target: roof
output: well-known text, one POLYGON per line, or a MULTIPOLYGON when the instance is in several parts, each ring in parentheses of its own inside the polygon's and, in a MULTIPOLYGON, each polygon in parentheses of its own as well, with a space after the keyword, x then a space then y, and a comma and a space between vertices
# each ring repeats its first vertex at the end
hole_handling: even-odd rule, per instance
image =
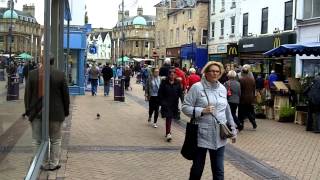
POLYGON ((147 25, 147 22, 144 17, 140 16, 138 16, 134 18, 132 22, 133 25, 147 25))
MULTIPOLYGON (((124 26, 134 25, 133 22, 136 17, 141 17, 145 19, 146 23, 147 26, 152 25, 156 24, 155 23, 155 16, 149 15, 139 15, 141 16, 136 16, 125 18, 124 19, 123 24, 124 22, 124 26)), ((116 25, 116 27, 121 27, 122 25, 122 21, 118 21, 116 25)))
MULTIPOLYGON (((36 18, 34 17, 30 14, 26 12, 18 10, 14 10, 14 11, 17 15, 17 18, 15 19, 20 19, 20 20, 32 22, 37 23, 36 18)), ((11 18, 11 11, 10 9, 6 8, 0 8, 0 19, 2 19, 4 15, 7 11, 10 11, 9 15, 10 15, 9 17, 5 17, 7 18, 11 18)))
POLYGON ((18 15, 13 9, 12 12, 9 8, 9 10, 7 10, 3 13, 2 18, 5 19, 11 19, 12 16, 12 19, 18 19, 18 15))

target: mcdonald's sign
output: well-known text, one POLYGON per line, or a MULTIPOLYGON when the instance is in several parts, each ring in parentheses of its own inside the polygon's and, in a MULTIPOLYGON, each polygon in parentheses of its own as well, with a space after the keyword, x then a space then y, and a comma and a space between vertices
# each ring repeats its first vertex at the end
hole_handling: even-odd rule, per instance
POLYGON ((238 56, 238 46, 236 45, 228 45, 227 48, 227 56, 230 57, 234 57, 238 56))
POLYGON ((273 43, 273 48, 276 48, 281 46, 281 41, 280 37, 275 37, 273 43))

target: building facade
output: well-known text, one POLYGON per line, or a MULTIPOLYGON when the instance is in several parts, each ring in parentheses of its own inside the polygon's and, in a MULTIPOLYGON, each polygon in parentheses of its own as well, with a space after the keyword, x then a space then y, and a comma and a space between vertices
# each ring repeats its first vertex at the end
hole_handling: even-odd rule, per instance
POLYGON ((87 43, 88 43, 87 54, 87 60, 90 61, 95 61, 95 62, 104 64, 107 62, 111 63, 111 43, 112 31, 111 29, 95 28, 88 34, 87 43))
MULTIPOLYGON (((11 54, 14 55, 18 55, 25 52, 33 56, 34 60, 38 60, 40 56, 41 52, 41 42, 42 32, 41 25, 37 21, 34 16, 35 10, 35 5, 24 5, 22 11, 16 10, 12 10, 12 31, 11 54)), ((11 25, 11 13, 10 6, 6 8, 0 8, 0 54, 9 54, 10 46, 9 29, 11 25)))
POLYGON ((212 60, 222 62, 224 65, 230 62, 234 62, 238 63, 238 49, 237 44, 241 36, 241 32, 239 24, 241 16, 241 0, 232 0, 228 1, 222 0, 210 0, 210 20, 209 47, 208 45, 209 60, 212 60))
POLYGON ((165 7, 160 3, 155 6, 157 10, 157 14, 156 33, 156 48, 159 53, 161 58, 165 57, 170 58, 174 61, 179 62, 182 66, 191 67, 189 66, 203 67, 207 61, 208 57, 207 45, 208 47, 208 29, 207 31, 208 23, 208 8, 209 0, 198 0, 194 6, 192 7, 178 1, 172 1, 171 7, 172 9, 165 7))
POLYGON ((296 32, 294 31, 295 23, 294 25, 295 1, 291 0, 275 0, 265 1, 247 0, 241 2, 241 10, 240 27, 242 38, 238 41, 240 64, 251 64, 253 72, 257 74, 269 74, 271 70, 275 70, 283 80, 287 77, 293 76, 295 70, 294 65, 295 57, 290 57, 268 58, 262 55, 263 53, 274 48, 278 47, 283 44, 289 44, 296 43, 296 32))
MULTIPOLYGON (((320 5, 319 1, 313 0, 298 0, 297 3, 297 42, 300 43, 316 42, 320 42, 320 5)), ((301 56, 297 55, 296 66, 296 77, 314 76, 320 72, 320 57, 316 57, 312 55, 308 56, 305 55, 301 56)))
POLYGON ((155 36, 155 16, 147 15, 143 15, 143 8, 138 7, 136 16, 129 16, 129 11, 121 12, 123 11, 118 11, 118 22, 112 30, 112 58, 114 63, 121 64, 121 60, 122 55, 131 58, 152 58, 152 50, 155 46, 154 42, 155 36), (122 22, 122 15, 124 19, 122 22), (123 31, 123 36, 121 35, 123 31))

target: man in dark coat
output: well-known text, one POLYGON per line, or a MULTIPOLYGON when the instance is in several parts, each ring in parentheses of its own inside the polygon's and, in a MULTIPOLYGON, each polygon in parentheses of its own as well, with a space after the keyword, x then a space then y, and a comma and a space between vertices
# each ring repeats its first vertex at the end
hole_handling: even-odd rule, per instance
POLYGON ((242 75, 240 79, 241 92, 240 101, 238 112, 238 117, 240 124, 239 130, 243 130, 244 120, 247 117, 252 124, 253 128, 256 129, 257 125, 255 119, 255 115, 253 103, 255 102, 255 89, 256 87, 254 78, 249 74, 249 69, 243 67, 242 71, 242 75))
MULTIPOLYGON (((69 107, 70 101, 69 92, 67 84, 64 73, 52 67, 50 69, 50 81, 49 122, 49 136, 51 145, 50 146, 50 159, 48 163, 43 168, 46 170, 55 170, 61 167, 59 163, 61 140, 62 134, 61 130, 62 124, 65 119, 65 117, 69 115, 69 107)), ((28 115, 30 123, 31 123, 34 148, 35 152, 38 149, 41 143, 42 131, 42 121, 41 117, 42 105, 42 100, 44 93, 44 70, 42 66, 37 69, 29 72, 29 77, 26 84, 24 103, 25 101, 26 114, 28 115)), ((50 59, 50 64, 53 65, 54 63, 54 58, 52 55, 50 59)))
POLYGON ((159 72, 159 76, 162 77, 167 77, 170 69, 171 67, 171 63, 170 59, 166 59, 164 62, 163 66, 160 68, 159 72))
POLYGON ((308 99, 308 116, 306 126, 306 130, 308 131, 312 131, 316 133, 320 133, 320 92, 320 73, 319 73, 312 82, 310 86, 308 88, 305 93, 307 95, 308 99))
POLYGON ((110 68, 109 63, 106 63, 105 67, 102 69, 102 73, 104 82, 104 96, 108 96, 109 95, 110 85, 110 81, 113 76, 113 71, 111 67, 110 68))

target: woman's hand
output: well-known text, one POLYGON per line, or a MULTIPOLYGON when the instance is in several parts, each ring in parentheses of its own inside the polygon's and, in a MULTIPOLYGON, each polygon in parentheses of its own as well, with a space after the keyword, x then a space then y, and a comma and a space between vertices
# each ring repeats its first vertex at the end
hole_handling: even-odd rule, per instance
POLYGON ((208 114, 213 113, 215 109, 214 106, 207 106, 207 107, 203 109, 202 113, 204 114, 208 114))

